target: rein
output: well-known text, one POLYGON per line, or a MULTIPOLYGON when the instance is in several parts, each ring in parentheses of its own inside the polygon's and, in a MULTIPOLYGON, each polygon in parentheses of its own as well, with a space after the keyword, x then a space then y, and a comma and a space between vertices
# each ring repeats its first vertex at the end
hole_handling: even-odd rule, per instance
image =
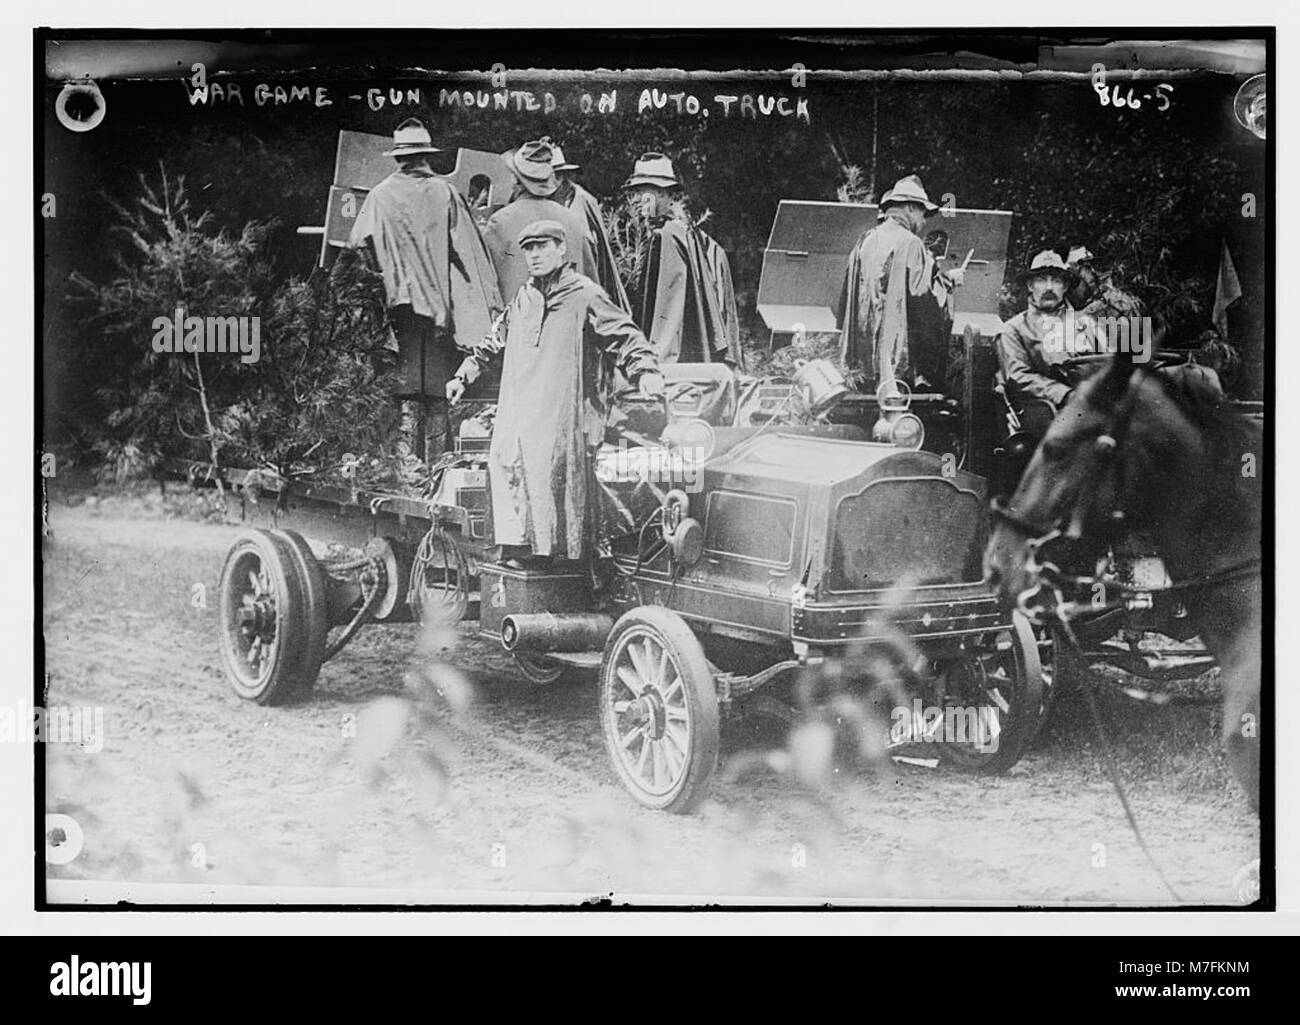
MULTIPOLYGON (((1139 847, 1159 879, 1174 901, 1181 903, 1181 897, 1166 876, 1148 847, 1133 812, 1121 780, 1117 761, 1102 721, 1093 686, 1086 683, 1082 688, 1098 740, 1103 752, 1108 775, 1139 847)), ((1082 653, 1082 647, 1068 619, 1061 615, 1060 623, 1063 632, 1077 656, 1082 653)))

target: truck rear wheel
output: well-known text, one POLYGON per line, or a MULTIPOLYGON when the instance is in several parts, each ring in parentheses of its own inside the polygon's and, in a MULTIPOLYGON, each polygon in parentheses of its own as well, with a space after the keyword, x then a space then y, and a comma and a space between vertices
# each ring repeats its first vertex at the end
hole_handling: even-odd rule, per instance
POLYGON ((691 811, 703 797, 719 760, 720 730, 717 694, 705 654, 696 636, 678 615, 661 607, 643 606, 628 611, 618 620, 606 643, 600 674, 600 714, 607 748, 619 779, 630 793, 645 807, 679 813, 691 811))
POLYGON ((329 625, 327 620, 328 592, 325 573, 305 539, 296 531, 284 529, 273 531, 273 536, 285 543, 303 586, 303 617, 305 621, 306 637, 299 677, 299 689, 304 693, 313 688, 325 657, 329 625))
POLYGON ((315 598, 322 593, 305 568, 311 551, 304 556, 291 537, 259 529, 246 532, 237 539, 227 555, 219 584, 220 648, 227 677, 237 696, 266 705, 280 704, 311 688, 318 673, 326 628, 324 604, 315 598))

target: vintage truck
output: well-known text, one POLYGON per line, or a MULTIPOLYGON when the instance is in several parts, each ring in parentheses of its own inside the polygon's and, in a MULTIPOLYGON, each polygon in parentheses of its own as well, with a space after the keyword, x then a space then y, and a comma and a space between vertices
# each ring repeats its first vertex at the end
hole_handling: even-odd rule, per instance
MULTIPOLYGON (((756 713, 816 714, 830 706, 809 695, 831 678, 853 696, 890 677, 896 705, 909 710, 882 741, 897 754, 916 749, 973 772, 1003 772, 1020 757, 1042 720, 1046 642, 1021 615, 1001 609, 980 575, 987 524, 992 362, 983 312, 961 324, 969 385, 964 404, 944 396, 853 395, 802 370, 793 378, 747 379, 721 364, 668 366, 665 430, 627 431, 597 453, 596 477, 623 525, 587 563, 521 570, 491 561, 486 524, 486 435, 468 422, 428 496, 374 492, 333 484, 259 479, 251 490, 245 472, 207 469, 196 477, 224 476, 239 515, 254 526, 229 551, 221 579, 221 651, 232 687, 243 698, 271 705, 309 692, 324 661, 336 655, 363 624, 423 617, 445 623, 477 617, 479 636, 512 652, 525 677, 552 686, 566 673, 595 671, 602 728, 615 774, 637 801, 655 809, 686 812, 702 799, 717 765, 723 724, 756 713), (651 464, 671 468, 667 480, 644 471, 651 464)), ((876 212, 870 206, 783 203, 765 259, 759 311, 777 328, 824 329, 828 268, 876 212)), ((325 264, 347 237, 347 212, 387 170, 380 137, 343 132, 320 250, 325 264)), ((978 267, 972 292, 985 310, 1000 284, 1009 215, 975 211, 952 220, 953 251, 978 267)), ((492 205, 506 189, 491 155, 461 150, 448 164, 448 176, 492 205)))
MULTIPOLYGON (((597 459, 597 475, 630 519, 599 559, 538 570, 491 563, 482 535, 482 450, 465 449, 430 501, 296 482, 278 492, 263 479, 257 503, 239 499, 245 519, 265 525, 242 536, 230 550, 220 581, 221 649, 231 684, 245 699, 276 704, 310 690, 323 661, 337 653, 362 624, 433 615, 443 622, 477 614, 479 636, 512 652, 528 677, 545 685, 572 671, 595 670, 602 726, 614 771, 631 795, 649 807, 685 812, 701 800, 717 764, 723 724, 759 708, 796 708, 799 682, 829 669, 870 689, 864 666, 888 666, 930 716, 892 737, 898 750, 916 748, 970 771, 1003 771, 1016 761, 1038 728, 1045 695, 1040 638, 1020 614, 1002 611, 980 574, 987 527, 985 482, 939 454, 870 439, 862 428, 818 419, 734 424, 754 406, 723 400, 709 421, 693 416, 675 422, 685 457, 664 461, 682 480, 646 475, 633 447, 607 445, 597 459), (298 531, 337 544, 325 558, 298 531)), ((678 365, 669 373, 669 404, 687 394, 687 407, 731 371, 678 365)), ((644 439, 641 455, 671 455, 674 446, 644 439)))

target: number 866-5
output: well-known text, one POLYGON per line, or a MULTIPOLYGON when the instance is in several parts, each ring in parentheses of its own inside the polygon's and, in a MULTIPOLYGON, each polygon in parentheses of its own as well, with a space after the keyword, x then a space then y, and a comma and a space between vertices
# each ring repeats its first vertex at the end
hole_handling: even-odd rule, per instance
POLYGON ((1156 100, 1156 110, 1163 111, 1168 110, 1171 105, 1171 94, 1174 87, 1166 82, 1155 85, 1152 92, 1137 94, 1131 85, 1126 88, 1126 92, 1121 94, 1121 85, 1107 85, 1104 65, 1094 65, 1091 77, 1091 84, 1102 106, 1113 106, 1117 108, 1129 107, 1133 109, 1141 109, 1144 100, 1156 100))

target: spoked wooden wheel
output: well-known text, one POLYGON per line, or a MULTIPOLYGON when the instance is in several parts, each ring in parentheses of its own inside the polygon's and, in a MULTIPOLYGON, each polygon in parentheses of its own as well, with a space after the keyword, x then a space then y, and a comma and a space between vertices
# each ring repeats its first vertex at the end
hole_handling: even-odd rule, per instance
POLYGON ((469 606, 470 572, 468 562, 449 531, 440 526, 434 526, 422 540, 413 563, 408 602, 419 621, 426 625, 448 626, 457 623, 465 616, 469 606))
POLYGON ((600 691, 601 720, 607 748, 621 782, 643 806, 679 813, 691 810, 704 795, 717 764, 720 741, 718 701, 712 676, 699 641, 680 617, 664 608, 644 606, 630 610, 619 619, 606 644, 601 670, 600 691))
MULTIPOLYGON (((231 686, 240 697, 262 704, 279 704, 312 687, 319 670, 326 629, 322 581, 312 578, 308 568, 309 550, 304 555, 296 546, 302 539, 279 532, 252 530, 239 537, 227 555, 220 582, 220 644, 223 661, 231 686)), ((312 559, 309 565, 319 573, 319 568, 312 559)))
POLYGON ((1039 729, 1044 713, 1044 679, 1037 638, 1024 616, 1016 612, 1008 628, 986 636, 983 644, 942 665, 937 683, 936 704, 943 712, 943 718, 934 724, 940 755, 948 763, 966 772, 989 774, 1005 772, 1018 761, 1039 729))

